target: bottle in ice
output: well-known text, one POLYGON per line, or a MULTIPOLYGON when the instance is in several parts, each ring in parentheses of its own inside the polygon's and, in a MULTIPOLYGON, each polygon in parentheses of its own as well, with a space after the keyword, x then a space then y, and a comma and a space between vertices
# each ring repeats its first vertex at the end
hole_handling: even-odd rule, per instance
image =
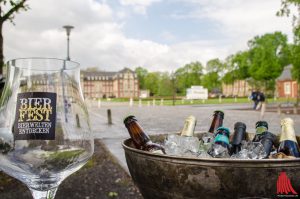
POLYGON ((215 135, 214 142, 211 147, 208 151, 208 154, 216 158, 225 158, 230 157, 229 154, 230 145, 229 142, 229 138, 230 132, 228 128, 223 127, 219 127, 216 131, 215 135))
POLYGON ((164 148, 160 145, 152 142, 149 137, 144 131, 137 121, 136 117, 131 115, 132 116, 129 116, 124 119, 124 123, 131 137, 136 148, 141 150, 148 151, 152 153, 163 154, 165 154, 165 152, 164 148))
POLYGON ((288 156, 300 157, 299 147, 296 139, 294 127, 293 128, 294 123, 292 119, 290 118, 286 118, 282 120, 281 121, 281 125, 282 131, 280 137, 278 150, 277 151, 285 154, 288 156))
POLYGON ((190 117, 186 118, 184 125, 184 126, 181 132, 181 136, 183 136, 192 137, 194 134, 194 132, 196 124, 196 119, 195 117, 191 115, 192 116, 188 116, 190 117))
POLYGON ((266 153, 264 158, 268 157, 270 154, 272 150, 272 148, 274 144, 276 139, 276 135, 268 131, 268 123, 265 121, 258 121, 256 124, 256 132, 255 136, 252 141, 255 142, 260 142, 263 146, 266 153))
POLYGON ((246 124, 241 122, 238 122, 234 124, 234 134, 233 136, 231 146, 232 144, 231 150, 231 154, 237 154, 241 149, 241 145, 243 140, 245 140, 246 136, 246 124))
POLYGON ((196 123, 196 119, 194 116, 191 116, 187 117, 184 123, 183 129, 181 131, 180 135, 174 134, 169 134, 166 140, 165 141, 164 145, 166 153, 171 155, 186 156, 194 156, 198 152, 200 143, 198 138, 193 136, 196 123))
POLYGON ((212 122, 208 131, 208 132, 213 133, 215 133, 217 129, 223 125, 224 114, 225 113, 219 110, 215 110, 217 111, 214 111, 213 118, 212 122))

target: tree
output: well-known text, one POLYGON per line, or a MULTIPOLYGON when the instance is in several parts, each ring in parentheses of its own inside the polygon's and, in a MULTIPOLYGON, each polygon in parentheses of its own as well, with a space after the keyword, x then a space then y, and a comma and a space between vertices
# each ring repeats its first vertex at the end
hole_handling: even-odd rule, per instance
POLYGON ((214 90, 221 90, 220 87, 221 87, 221 83, 219 77, 218 72, 211 72, 209 73, 208 73, 204 75, 203 74, 202 81, 202 85, 206 88, 207 88, 209 92, 212 92, 214 90))
POLYGON ((235 69, 236 63, 235 65, 233 61, 234 55, 231 55, 227 57, 224 64, 224 70, 226 71, 222 78, 221 77, 221 82, 225 84, 232 84, 232 95, 234 92, 234 83, 236 79, 235 76, 235 69))
POLYGON ((171 78, 169 73, 165 72, 166 73, 161 73, 160 75, 158 91, 157 95, 162 96, 169 96, 173 95, 173 86, 171 78))
POLYGON ((199 62, 193 62, 191 63, 185 65, 185 66, 178 69, 175 72, 176 83, 178 91, 182 94, 185 94, 187 88, 191 87, 193 85, 199 85, 201 82, 201 76, 203 73, 203 67, 201 63, 199 62))
POLYGON ((251 65, 249 58, 249 52, 247 51, 240 51, 233 56, 231 61, 234 69, 235 74, 235 78, 239 80, 243 80, 250 77, 249 71, 250 63, 251 65))
POLYGON ((222 78, 225 74, 225 69, 226 65, 220 60, 217 58, 213 59, 212 59, 207 62, 206 65, 205 69, 207 73, 204 75, 203 76, 201 80, 202 81, 202 85, 209 90, 209 92, 216 90, 220 91, 221 89, 221 80, 222 78))
POLYGON ((288 58, 287 60, 289 49, 287 43, 287 36, 278 31, 274 33, 269 33, 261 36, 257 36, 248 42, 249 50, 249 61, 250 59, 249 73, 254 80, 263 82, 265 86, 266 90, 270 90, 275 91, 275 79, 280 75, 283 70, 283 67, 288 64, 288 58))
POLYGON ((215 59, 209 60, 206 64, 206 68, 205 68, 207 73, 216 72, 220 75, 218 76, 223 76, 224 74, 224 73, 225 66, 220 59, 216 58, 215 59))
POLYGON ((292 46, 291 55, 291 62, 293 66, 292 73, 293 78, 297 81, 298 85, 297 100, 296 105, 298 105, 300 101, 300 60, 299 56, 300 50, 300 0, 281 0, 281 6, 282 6, 278 12, 277 11, 277 16, 290 16, 291 12, 290 11, 290 7, 293 6, 297 7, 298 15, 299 16, 293 15, 293 19, 292 24, 294 35, 294 45, 292 46))
POLYGON ((145 84, 145 77, 146 77, 148 73, 147 69, 141 67, 137 67, 135 70, 135 72, 137 75, 139 82, 140 89, 146 89, 145 84))
POLYGON ((17 13, 21 10, 25 10, 25 11, 29 8, 27 4, 26 6, 26 1, 28 0, 0 0, 0 74, 4 73, 3 72, 4 59, 3 48, 3 35, 2 31, 4 22, 9 21, 13 23, 13 19, 14 19, 16 13, 17 13), (5 12, 3 8, 5 7, 6 8, 8 7, 7 11, 5 12))
POLYGON ((152 72, 148 73, 145 77, 144 82, 146 90, 147 89, 149 89, 150 93, 150 95, 157 95, 158 93, 159 83, 160 77, 160 73, 158 72, 152 72))

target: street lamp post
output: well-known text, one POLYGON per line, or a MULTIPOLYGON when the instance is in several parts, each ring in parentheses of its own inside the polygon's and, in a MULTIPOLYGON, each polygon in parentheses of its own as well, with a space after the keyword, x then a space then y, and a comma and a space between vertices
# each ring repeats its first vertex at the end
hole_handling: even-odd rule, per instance
POLYGON ((62 27, 65 29, 66 29, 67 39, 67 56, 66 60, 68 60, 69 62, 70 58, 69 52, 70 38, 69 40, 71 29, 75 28, 74 27, 70 25, 66 25, 62 27))
MULTIPOLYGON (((63 69, 61 73, 62 75, 62 89, 64 102, 65 114, 65 121, 67 124, 68 120, 67 118, 68 108, 68 103, 65 93, 64 76, 63 72, 66 68, 66 64, 64 60, 64 62, 63 69)), ((69 40, 71 29, 75 28, 74 27, 69 25, 62 26, 64 27, 62 28, 66 29, 67 39, 67 56, 66 60, 69 61, 70 61, 69 51, 69 47, 70 39, 69 40)))

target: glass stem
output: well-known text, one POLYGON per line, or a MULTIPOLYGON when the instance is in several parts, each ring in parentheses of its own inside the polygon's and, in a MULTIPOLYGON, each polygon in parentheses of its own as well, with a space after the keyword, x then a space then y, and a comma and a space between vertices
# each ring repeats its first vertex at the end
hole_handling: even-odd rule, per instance
POLYGON ((57 192, 57 187, 46 191, 41 191, 29 188, 31 192, 34 199, 53 199, 55 198, 56 190, 57 192))

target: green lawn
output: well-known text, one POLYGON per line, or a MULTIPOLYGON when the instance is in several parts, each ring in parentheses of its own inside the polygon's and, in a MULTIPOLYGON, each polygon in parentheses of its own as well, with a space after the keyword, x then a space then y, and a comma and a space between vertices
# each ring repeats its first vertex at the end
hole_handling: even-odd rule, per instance
MULTIPOLYGON (((210 98, 212 99, 204 100, 196 100, 176 99, 175 101, 175 105, 183 105, 202 104, 219 104, 240 103, 252 103, 252 101, 247 98, 222 98, 221 100, 218 98, 210 98)), ((153 105, 154 101, 156 106, 161 104, 161 99, 163 99, 163 105, 173 105, 173 101, 171 97, 165 97, 167 98, 161 97, 162 98, 157 97, 155 98, 151 98, 141 99, 142 104, 145 105, 153 105)), ((290 102, 294 103, 295 99, 278 98, 275 102, 274 98, 270 98, 266 100, 269 103, 283 103, 290 102)), ((101 99, 102 101, 119 102, 126 102, 130 103, 128 98, 113 98, 108 100, 106 99, 101 99)), ((137 99, 134 99, 134 104, 137 105, 139 104, 139 99, 135 98, 137 99)))

